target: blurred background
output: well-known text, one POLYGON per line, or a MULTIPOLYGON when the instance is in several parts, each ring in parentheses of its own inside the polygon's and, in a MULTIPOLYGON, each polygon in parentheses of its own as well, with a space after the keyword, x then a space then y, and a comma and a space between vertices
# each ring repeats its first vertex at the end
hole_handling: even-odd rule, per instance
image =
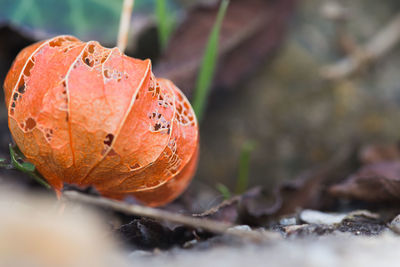
MULTIPOLYGON (((280 182, 292 179, 305 169, 309 169, 328 161, 342 148, 356 144, 387 143, 397 142, 399 136, 400 102, 400 50, 397 44, 400 39, 400 2, 392 0, 381 1, 367 0, 340 1, 332 0, 231 0, 220 33, 216 72, 206 110, 200 125, 201 145, 200 161, 195 180, 214 190, 219 183, 234 191, 240 174, 247 177, 248 186, 262 185, 271 190, 280 182), (249 163, 243 170, 243 160, 249 163)), ((126 54, 140 58, 151 58, 155 75, 172 79, 189 97, 193 96, 196 79, 208 37, 218 11, 219 1, 210 0, 204 1, 165 0, 167 12, 162 16, 157 11, 157 1, 136 0, 134 9, 126 54)), ((0 80, 1 84, 17 53, 24 47, 39 40, 62 34, 72 34, 85 41, 96 40, 108 47, 114 47, 116 43, 122 0, 68 0, 62 1, 40 0, 0 0, 0 80)), ((8 157, 8 145, 10 141, 5 105, 0 105, 0 157, 8 157)), ((2 179, 13 174, 3 171, 2 179)))

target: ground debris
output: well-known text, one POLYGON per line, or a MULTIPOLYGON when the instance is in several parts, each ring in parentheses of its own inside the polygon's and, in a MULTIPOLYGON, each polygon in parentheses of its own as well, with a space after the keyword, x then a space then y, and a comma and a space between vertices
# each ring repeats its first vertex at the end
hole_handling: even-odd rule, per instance
POLYGON ((326 267, 337 266, 354 267, 377 266, 395 266, 400 259, 399 255, 397 251, 400 244, 400 239, 391 234, 385 234, 375 238, 365 237, 357 237, 345 235, 327 236, 318 239, 312 238, 296 239, 288 241, 286 240, 276 240, 267 244, 255 245, 219 246, 212 249, 194 249, 190 250, 182 249, 174 249, 170 251, 157 254, 157 257, 134 257, 130 258, 131 262, 137 264, 139 259, 143 265, 154 266, 189 266, 193 267, 200 266, 227 266, 231 267, 242 266, 278 266, 287 267, 291 266, 308 267, 326 267))
POLYGON ((181 245, 188 241, 193 239, 194 235, 190 229, 182 227, 178 227, 172 230, 165 226, 155 220, 144 218, 134 219, 130 223, 122 225, 116 232, 120 237, 124 241, 128 244, 136 249, 143 249, 145 250, 157 248, 162 249, 167 249, 173 246, 177 245, 181 245))
POLYGON ((344 219, 336 229, 341 232, 347 232, 351 233, 355 235, 364 235, 368 236, 373 235, 378 235, 382 233, 383 231, 387 229, 387 226, 381 222, 374 221, 361 219, 357 220, 344 219))
POLYGON ((299 214, 300 223, 288 225, 279 224, 272 226, 285 237, 298 238, 332 235, 336 235, 340 233, 347 233, 355 236, 360 235, 370 236, 379 235, 389 229, 387 225, 380 215, 363 210, 359 210, 347 213, 343 213, 339 214, 335 213, 329 213, 312 210, 302 210, 299 214))

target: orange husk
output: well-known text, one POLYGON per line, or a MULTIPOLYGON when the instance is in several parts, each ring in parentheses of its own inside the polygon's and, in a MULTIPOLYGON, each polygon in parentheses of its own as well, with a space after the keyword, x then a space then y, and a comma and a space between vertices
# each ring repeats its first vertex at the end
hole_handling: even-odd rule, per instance
POLYGON ((21 51, 15 60, 5 80, 4 87, 9 118, 9 128, 16 143, 27 159, 35 165, 37 169, 56 191, 61 191, 65 183, 72 184, 82 187, 93 186, 102 194, 111 198, 122 199, 130 195, 149 206, 160 206, 172 201, 184 191, 195 172, 198 152, 198 124, 192 108, 183 94, 171 81, 154 77, 150 60, 139 60, 124 55, 116 48, 108 49, 93 41, 85 43, 71 36, 59 36, 49 40, 34 44, 21 51))

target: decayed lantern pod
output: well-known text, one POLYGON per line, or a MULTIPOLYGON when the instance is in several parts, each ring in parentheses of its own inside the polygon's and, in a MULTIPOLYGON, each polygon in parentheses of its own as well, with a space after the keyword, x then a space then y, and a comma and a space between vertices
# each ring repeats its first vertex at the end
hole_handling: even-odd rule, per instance
POLYGON ((7 75, 4 85, 6 104, 8 108, 9 127, 15 142, 26 157, 56 190, 60 191, 65 183, 81 186, 94 186, 102 195, 117 199, 122 199, 130 195, 149 206, 157 206, 165 204, 176 198, 188 185, 196 169, 198 152, 198 124, 191 105, 179 89, 170 80, 155 78, 151 70, 151 60, 139 60, 124 55, 116 48, 111 49, 105 48, 95 41, 83 42, 71 36, 59 36, 54 38, 31 45, 20 52, 7 75))

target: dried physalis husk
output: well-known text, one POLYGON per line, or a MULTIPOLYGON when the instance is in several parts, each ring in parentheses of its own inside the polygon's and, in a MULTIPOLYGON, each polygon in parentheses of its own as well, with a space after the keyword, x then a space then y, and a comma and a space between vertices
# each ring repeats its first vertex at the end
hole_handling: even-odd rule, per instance
POLYGON ((60 191, 65 183, 81 186, 93 186, 104 196, 119 199, 131 196, 148 205, 155 206, 166 204, 179 196, 189 183, 196 169, 198 152, 198 125, 191 105, 178 88, 169 80, 155 78, 151 70, 151 60, 139 60, 124 55, 116 48, 111 49, 105 48, 95 41, 83 42, 71 36, 59 36, 48 40, 34 44, 21 51, 15 60, 7 76, 4 84, 6 103, 8 110, 10 130, 15 141, 24 155, 56 190, 60 191))

